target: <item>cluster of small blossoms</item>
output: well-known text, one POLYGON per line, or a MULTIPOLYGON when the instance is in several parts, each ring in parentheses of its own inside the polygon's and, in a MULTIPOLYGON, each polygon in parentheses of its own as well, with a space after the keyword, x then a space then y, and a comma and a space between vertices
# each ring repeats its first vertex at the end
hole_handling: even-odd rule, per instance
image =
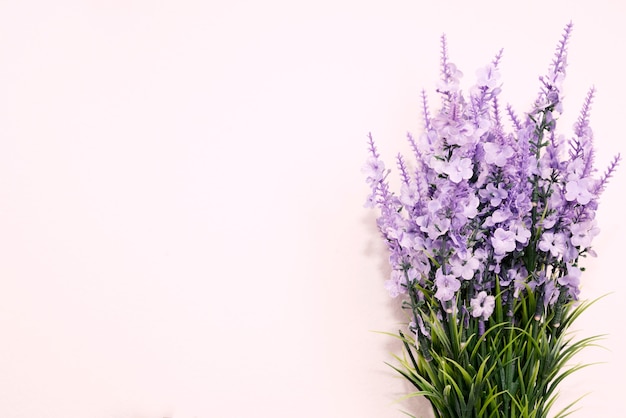
MULTIPOLYGON (((548 311, 557 312, 565 304, 578 298, 581 273, 580 258, 592 254, 591 243, 599 231, 595 218, 599 197, 620 159, 619 154, 603 175, 598 176, 594 166, 593 135, 588 123, 594 90, 589 91, 571 137, 567 140, 556 132, 556 123, 562 108, 560 91, 565 74, 567 45, 571 31, 571 24, 566 27, 546 76, 540 77, 540 93, 530 112, 519 118, 508 105, 503 111, 498 98, 501 92, 498 68, 501 51, 487 67, 478 70, 476 83, 465 96, 459 87, 462 74, 448 59, 446 40, 442 37, 441 80, 436 91, 442 96, 442 107, 434 116, 429 112, 426 95, 422 93, 424 132, 419 138, 407 135, 415 158, 411 169, 402 154, 397 156, 396 164, 400 179, 399 194, 391 191, 385 166, 370 134, 369 139, 370 156, 363 170, 371 190, 366 206, 379 208, 377 225, 388 247, 392 272, 385 285, 392 297, 402 296, 414 314, 410 329, 420 337, 429 337, 419 306, 427 305, 439 315, 459 312, 466 321, 477 320, 481 333, 494 310, 497 293, 512 319, 514 301, 532 292, 538 301, 536 319, 542 319, 548 311), (510 121, 510 132, 506 132, 502 122, 503 112, 510 121)), ((554 314, 554 325, 559 326, 559 314, 554 314)))

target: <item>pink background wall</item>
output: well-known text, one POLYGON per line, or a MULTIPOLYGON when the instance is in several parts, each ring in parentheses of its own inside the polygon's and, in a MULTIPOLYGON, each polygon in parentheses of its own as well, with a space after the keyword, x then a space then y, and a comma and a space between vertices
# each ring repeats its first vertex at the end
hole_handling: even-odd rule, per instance
MULTIPOLYGON (((419 132, 419 91, 424 88, 433 93, 438 70, 439 35, 447 32, 451 57, 471 82, 474 72, 503 47, 503 96, 522 113, 531 103, 563 27, 571 18, 574 23, 562 131, 567 133, 591 84, 598 90, 592 118, 601 170, 624 146, 624 77, 625 7, 618 1, 533 1, 506 6, 500 1, 219 1, 0 1, 0 416, 4 418, 79 418, 400 417, 405 403, 393 403, 407 388, 384 363, 400 348, 388 338, 370 331, 395 331, 399 318, 383 287, 386 257, 374 227, 373 213, 361 208, 367 191, 360 169, 366 157, 365 135, 372 130, 387 160, 404 147, 405 131, 419 132)), ((589 391, 577 416, 623 417, 624 335, 623 205, 626 166, 621 168, 602 199, 599 221, 602 232, 594 244, 600 258, 588 260, 582 295, 588 299, 614 291, 579 321, 580 334, 610 333, 604 344, 609 350, 590 350, 579 360, 608 362, 582 371, 563 387, 562 405, 589 391)))

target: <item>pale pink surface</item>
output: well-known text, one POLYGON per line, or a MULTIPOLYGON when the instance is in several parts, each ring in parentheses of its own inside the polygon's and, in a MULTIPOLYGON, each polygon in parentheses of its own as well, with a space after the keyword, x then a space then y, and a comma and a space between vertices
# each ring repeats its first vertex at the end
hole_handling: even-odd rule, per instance
MULTIPOLYGON (((617 152, 626 152, 623 139, 624 57, 624 6, 607 2, 527 2, 515 9, 498 2, 395 2, 319 1, 297 6, 297 2, 79 1, 0 2, 0 416, 4 418, 301 417, 400 417, 403 404, 391 404, 408 389, 383 362, 400 349, 392 340, 369 330, 394 332, 400 319, 384 288, 386 256, 373 227, 373 214, 361 208, 368 191, 360 171, 366 157, 366 133, 371 130, 387 157, 404 145, 406 130, 419 133, 419 91, 432 89, 437 78, 439 34, 447 32, 451 58, 471 78, 503 46, 502 66, 503 96, 522 113, 534 95, 564 23, 574 20, 563 118, 573 121, 591 83, 598 91, 592 112, 600 168, 617 152)), ((581 414, 621 418, 621 380, 626 371, 622 310, 626 282, 615 260, 622 260, 624 170, 622 166, 602 197, 594 248, 600 257, 588 260, 581 297, 590 298, 614 291, 579 320, 580 334, 611 333, 605 344, 611 351, 590 350, 579 360, 609 362, 582 371, 563 386, 562 405, 589 390, 581 414)))

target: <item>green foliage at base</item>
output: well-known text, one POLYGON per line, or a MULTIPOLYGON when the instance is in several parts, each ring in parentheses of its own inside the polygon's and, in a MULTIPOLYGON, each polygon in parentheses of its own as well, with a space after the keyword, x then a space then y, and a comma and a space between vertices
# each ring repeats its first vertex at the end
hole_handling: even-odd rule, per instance
MULTIPOLYGON (((440 319, 433 313, 429 314, 421 313, 430 332, 429 345, 420 344, 400 331, 397 336, 405 344, 403 357, 395 356, 400 365, 390 365, 412 383, 417 390, 411 396, 424 395, 431 404, 436 418, 546 418, 558 395, 557 387, 565 378, 589 364, 570 364, 571 359, 585 347, 594 346, 602 336, 596 336, 575 340, 568 330, 576 318, 594 302, 584 302, 577 305, 565 304, 559 324, 555 325, 555 313, 549 313, 540 320, 534 319, 538 304, 531 291, 515 301, 513 319, 506 315, 499 294, 496 300, 496 309, 486 325, 484 333, 479 336, 478 321, 464 321, 453 312, 440 319)), ((553 418, 562 418, 571 414, 575 401, 556 414, 553 418)))

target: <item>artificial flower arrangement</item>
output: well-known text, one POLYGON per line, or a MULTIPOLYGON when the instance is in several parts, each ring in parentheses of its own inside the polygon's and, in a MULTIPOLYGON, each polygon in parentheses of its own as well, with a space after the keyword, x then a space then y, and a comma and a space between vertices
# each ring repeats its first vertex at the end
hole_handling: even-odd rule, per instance
MULTIPOLYGON (((567 48, 572 28, 571 23, 566 26, 546 76, 540 77, 540 92, 530 112, 519 117, 510 106, 502 108, 499 99, 501 88, 498 71, 501 53, 477 73, 477 81, 466 97, 459 88, 461 73, 449 59, 444 35, 441 44, 441 80, 436 91, 443 97, 440 110, 433 115, 429 110, 426 94, 422 92, 424 133, 417 138, 407 135, 415 158, 414 167, 400 154, 395 161, 400 179, 399 194, 391 191, 386 168, 369 134, 369 158, 364 169, 371 192, 366 205, 380 209, 376 223, 388 248, 391 276, 384 285, 392 297, 399 298, 408 315, 407 327, 396 335, 403 342, 404 350, 393 367, 418 389, 410 395, 426 396, 437 418, 502 417, 545 418, 554 404, 560 382, 583 365, 569 366, 570 359, 584 348, 595 343, 599 337, 595 336, 575 341, 566 331, 590 303, 579 301, 582 257, 594 254, 590 244, 599 231, 595 217, 599 198, 620 160, 619 154, 599 177, 594 167, 593 135, 588 121, 595 89, 590 89, 569 139, 556 132, 557 118, 562 111, 561 88, 565 75, 567 48), (509 118, 512 132, 505 131, 504 118, 509 118)), ((563 417, 571 413, 571 404, 554 416, 563 417)))

